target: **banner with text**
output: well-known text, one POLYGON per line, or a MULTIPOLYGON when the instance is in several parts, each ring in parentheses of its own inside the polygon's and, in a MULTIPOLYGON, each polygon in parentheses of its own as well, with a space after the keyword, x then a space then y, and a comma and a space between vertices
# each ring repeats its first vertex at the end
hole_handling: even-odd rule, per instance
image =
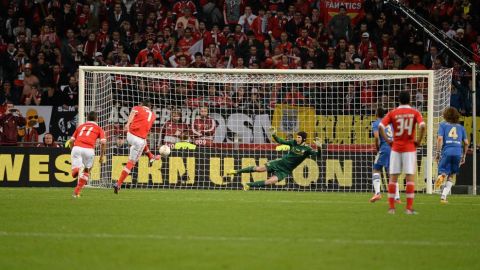
POLYGON ((324 20, 324 24, 327 25, 330 21, 339 11, 339 7, 343 5, 347 9, 347 14, 351 19, 353 25, 356 25, 364 16, 364 0, 325 0, 320 8, 324 12, 323 16, 324 20))
MULTIPOLYGON (((236 177, 226 176, 227 171, 244 167, 264 164, 268 161, 281 157, 285 152, 272 150, 267 151, 237 150, 232 149, 224 150, 209 148, 198 148, 194 150, 174 150, 169 158, 154 162, 150 167, 147 157, 142 157, 139 161, 137 167, 127 179, 125 183, 138 186, 146 185, 167 188, 239 189, 244 183, 267 179, 270 175, 266 173, 246 173, 236 177)), ((323 150, 329 152, 328 159, 325 155, 317 159, 307 159, 293 171, 293 175, 271 188, 321 191, 332 191, 371 190, 371 167, 374 157, 373 153, 363 152, 337 152, 333 150, 323 150)), ((34 148, 12 147, 2 149, 0 156, 0 186, 75 186, 75 181, 70 174, 71 169, 70 156, 68 150, 59 148, 34 148)), ((100 181, 100 179, 117 180, 124 165, 128 161, 128 156, 114 156, 101 165, 96 157, 89 181, 100 181), (112 171, 105 171, 110 167, 112 171)), ((457 185, 471 185, 472 162, 470 154, 457 179, 457 185)), ((419 168, 416 179, 416 189, 421 190, 425 189, 424 174, 426 157, 418 160, 419 168)), ((112 182, 105 182, 106 187, 112 182)), ((399 183, 403 183, 402 176, 399 183)))

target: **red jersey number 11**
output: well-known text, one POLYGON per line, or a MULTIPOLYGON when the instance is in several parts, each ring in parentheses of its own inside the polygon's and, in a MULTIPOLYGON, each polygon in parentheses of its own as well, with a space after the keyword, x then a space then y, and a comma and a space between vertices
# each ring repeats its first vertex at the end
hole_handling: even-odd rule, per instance
MULTIPOLYGON (((93 129, 93 127, 89 127, 86 133, 87 138, 88 137, 93 129)), ((83 133, 87 127, 85 125, 81 130, 78 136, 82 136, 83 134, 83 133)))

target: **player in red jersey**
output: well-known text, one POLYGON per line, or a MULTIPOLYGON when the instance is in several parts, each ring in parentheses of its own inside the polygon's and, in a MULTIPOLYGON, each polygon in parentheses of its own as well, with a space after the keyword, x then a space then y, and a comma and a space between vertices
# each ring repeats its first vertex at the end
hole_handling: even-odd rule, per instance
POLYGON ((386 142, 392 146, 390 157, 390 166, 389 170, 390 176, 390 181, 388 185, 388 189, 389 213, 395 214, 395 199, 396 185, 399 175, 403 172, 406 176, 406 214, 413 214, 417 213, 413 209, 414 192, 415 190, 414 186, 415 174, 417 165, 416 156, 416 148, 420 145, 425 133, 425 124, 421 114, 415 109, 410 106, 410 94, 404 90, 399 95, 400 106, 388 113, 383 119, 379 125, 380 134, 386 142), (393 128, 393 141, 385 134, 385 128, 391 124, 393 128), (415 124, 419 125, 419 136, 415 140, 415 124))
POLYGON ((127 131, 127 142, 131 145, 129 153, 129 160, 123 169, 119 178, 116 184, 114 184, 114 193, 117 194, 120 189, 122 184, 131 171, 142 154, 145 153, 149 158, 151 163, 155 160, 159 160, 161 156, 154 156, 149 150, 146 139, 154 122, 155 122, 156 117, 155 113, 151 110, 152 104, 150 100, 147 99, 141 102, 141 106, 137 106, 133 107, 124 129, 127 131))
POLYGON ((70 140, 67 141, 65 145, 69 146, 73 143, 74 145, 71 152, 72 175, 75 179, 78 176, 77 186, 75 187, 73 197, 79 197, 82 188, 88 181, 90 169, 92 168, 95 154, 94 150, 97 139, 100 139, 101 145, 100 163, 103 163, 105 155, 106 145, 105 131, 96 123, 97 119, 97 113, 93 111, 90 111, 87 117, 87 122, 78 126, 70 140), (81 171, 82 166, 85 168, 81 171))

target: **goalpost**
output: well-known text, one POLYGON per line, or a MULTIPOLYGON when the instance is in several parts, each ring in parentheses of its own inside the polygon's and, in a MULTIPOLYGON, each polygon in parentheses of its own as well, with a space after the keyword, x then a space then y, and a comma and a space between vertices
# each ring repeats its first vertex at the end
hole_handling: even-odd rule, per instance
MULTIPOLYGON (((417 151, 418 163, 416 182, 416 191, 432 193, 432 180, 436 173, 436 164, 433 159, 436 134, 443 110, 449 106, 452 69, 411 71, 399 70, 266 70, 236 69, 190 69, 119 67, 93 67, 81 66, 79 76, 79 123, 84 122, 87 111, 94 110, 99 114, 99 124, 107 133, 107 162, 99 167, 97 162, 91 173, 90 185, 100 187, 110 187, 119 176, 122 167, 127 161, 128 150, 119 143, 125 135, 123 128, 131 108, 146 98, 152 100, 157 119, 147 140, 152 151, 157 154, 160 145, 167 144, 172 148, 171 155, 150 165, 146 157, 141 158, 131 176, 126 180, 127 186, 134 188, 170 188, 239 189, 247 182, 267 179, 267 173, 255 173, 232 177, 226 175, 227 170, 248 166, 264 164, 268 161, 281 157, 289 149, 280 146, 272 140, 269 127, 277 127, 279 137, 290 139, 297 131, 305 131, 308 135, 307 143, 315 149, 313 139, 318 136, 324 143, 321 157, 305 160, 286 180, 266 189, 309 191, 341 191, 370 192, 372 188, 371 182, 372 166, 376 153, 371 129, 377 105, 390 110, 398 105, 396 101, 399 91, 411 91, 412 105, 423 114, 427 123, 427 140, 417 151), (211 128, 203 122, 195 122, 202 107, 208 108, 208 116, 214 120, 215 127, 211 132, 202 130, 211 128)), ((385 172, 382 177, 383 183, 387 182, 385 172)))

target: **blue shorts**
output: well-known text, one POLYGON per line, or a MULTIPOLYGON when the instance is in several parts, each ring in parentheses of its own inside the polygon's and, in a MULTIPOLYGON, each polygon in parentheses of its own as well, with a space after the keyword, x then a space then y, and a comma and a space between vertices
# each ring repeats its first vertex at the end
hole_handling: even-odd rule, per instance
POLYGON ((389 167, 390 157, 390 151, 382 151, 378 152, 375 158, 373 169, 376 170, 380 171, 383 167, 384 168, 388 171, 389 167))
POLYGON ((459 170, 461 158, 461 156, 457 155, 450 155, 448 156, 442 156, 439 162, 438 168, 438 172, 439 174, 443 174, 450 175, 457 174, 459 170))

